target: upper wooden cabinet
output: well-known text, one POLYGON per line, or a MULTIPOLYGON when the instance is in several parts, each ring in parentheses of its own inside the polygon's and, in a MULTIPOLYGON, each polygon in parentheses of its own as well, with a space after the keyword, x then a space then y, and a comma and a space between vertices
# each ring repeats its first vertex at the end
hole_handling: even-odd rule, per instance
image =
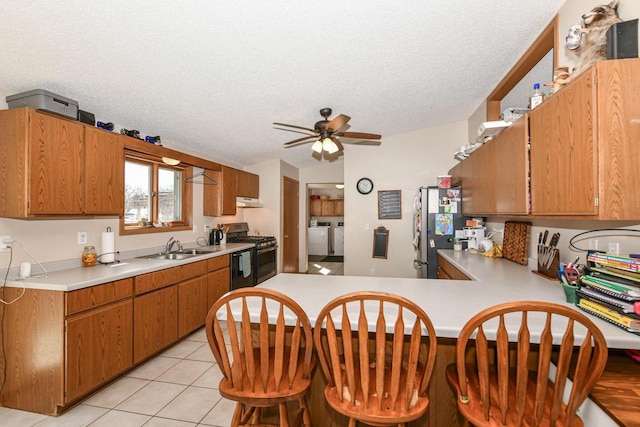
POLYGON ((203 215, 210 216, 235 215, 236 211, 237 183, 237 170, 226 166, 222 166, 222 170, 217 172, 205 170, 206 174, 216 179, 218 185, 204 185, 203 215))
POLYGON ((237 196, 240 197, 259 198, 259 176, 245 171, 237 170, 237 196))
POLYGON ((71 120, 58 117, 27 108, 0 110, 0 169, 0 217, 29 218, 63 215, 80 215, 91 214, 118 215, 122 213, 124 185, 124 165, 122 137, 92 128, 71 120))
POLYGON ((329 199, 325 200, 319 199, 310 199, 309 212, 310 216, 344 216, 344 199, 329 199))
POLYGON ((640 218, 640 199, 634 194, 635 173, 640 162, 640 127, 637 123, 640 118, 640 88, 637 84, 637 77, 640 73, 640 59, 600 60, 528 114, 528 124, 525 116, 451 170, 451 174, 462 175, 463 199, 462 209, 464 214, 527 215, 548 218, 574 218, 608 220, 636 220, 640 218), (489 209, 486 202, 492 198, 491 191, 496 195, 494 209, 489 209), (485 148, 493 145, 495 158, 485 148), (527 153, 528 135, 531 149, 527 153), (492 177, 487 183, 487 175, 492 177))

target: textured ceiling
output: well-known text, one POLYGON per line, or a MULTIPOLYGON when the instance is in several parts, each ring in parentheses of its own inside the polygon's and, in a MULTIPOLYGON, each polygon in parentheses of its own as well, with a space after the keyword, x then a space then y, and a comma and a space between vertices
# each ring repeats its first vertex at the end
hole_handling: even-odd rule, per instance
POLYGON ((298 135, 273 129, 272 121, 311 127, 320 118, 319 108, 328 107, 352 117, 350 131, 378 133, 392 135, 468 118, 558 11, 564 0, 515 1, 503 0, 432 1, 424 0, 293 1, 289 0, 255 1, 121 1, 68 0, 63 2, 0 0, 0 92, 11 94, 39 88, 79 101, 80 108, 128 129, 139 129, 143 135, 160 135, 166 145, 241 166, 279 158, 301 168, 317 164, 308 145, 284 150, 282 143, 298 135))

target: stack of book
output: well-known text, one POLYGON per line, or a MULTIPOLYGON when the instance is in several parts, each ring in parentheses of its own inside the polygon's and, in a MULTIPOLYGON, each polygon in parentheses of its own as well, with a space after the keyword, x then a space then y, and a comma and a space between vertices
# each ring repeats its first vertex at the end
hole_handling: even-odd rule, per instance
POLYGON ((580 280, 580 288, 576 291, 579 298, 577 305, 584 311, 599 317, 628 331, 640 335, 640 259, 631 258, 601 253, 589 253, 588 258, 588 266, 580 280))

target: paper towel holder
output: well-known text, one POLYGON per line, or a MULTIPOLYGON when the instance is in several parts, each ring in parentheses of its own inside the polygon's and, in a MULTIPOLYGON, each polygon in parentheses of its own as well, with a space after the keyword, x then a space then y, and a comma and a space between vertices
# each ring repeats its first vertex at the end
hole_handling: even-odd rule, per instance
MULTIPOLYGON (((113 260, 111 261, 106 262, 101 260, 101 257, 108 255, 114 255, 119 255, 119 251, 112 251, 108 252, 102 253, 97 256, 97 262, 100 264, 107 265, 117 263, 121 262, 120 261, 119 259, 115 259, 115 256, 113 260)), ((107 227, 107 232, 110 233, 111 231, 111 227, 107 227)))

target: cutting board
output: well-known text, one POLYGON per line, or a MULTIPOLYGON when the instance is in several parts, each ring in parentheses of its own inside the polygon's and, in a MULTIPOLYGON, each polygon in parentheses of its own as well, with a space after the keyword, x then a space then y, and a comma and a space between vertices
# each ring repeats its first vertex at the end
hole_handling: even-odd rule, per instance
POLYGON ((517 263, 524 265, 528 265, 528 257, 531 222, 524 222, 506 221, 504 227, 503 250, 503 257, 517 263))

